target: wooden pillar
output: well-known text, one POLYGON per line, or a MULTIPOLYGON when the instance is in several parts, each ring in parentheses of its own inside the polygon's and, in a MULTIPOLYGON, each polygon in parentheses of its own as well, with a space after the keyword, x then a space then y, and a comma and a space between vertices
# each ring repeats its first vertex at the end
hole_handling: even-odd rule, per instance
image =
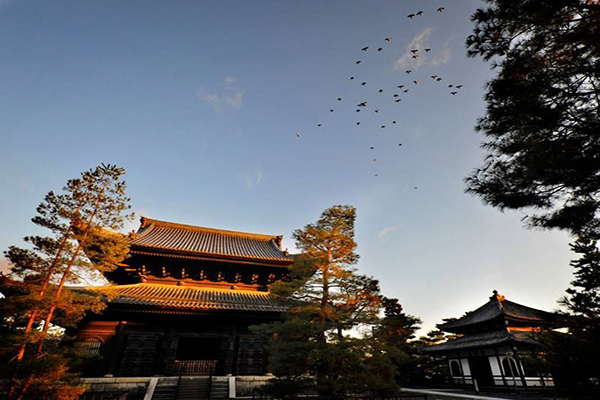
POLYGON ((224 373, 225 375, 234 373, 235 366, 234 363, 235 339, 235 329, 234 325, 230 319, 228 329, 228 334, 225 341, 225 348, 224 373))
POLYGON ((116 332, 115 336, 114 343, 111 350, 107 373, 114 375, 118 375, 121 362, 125 348, 126 342, 126 336, 125 329, 128 321, 119 321, 116 328, 116 332))

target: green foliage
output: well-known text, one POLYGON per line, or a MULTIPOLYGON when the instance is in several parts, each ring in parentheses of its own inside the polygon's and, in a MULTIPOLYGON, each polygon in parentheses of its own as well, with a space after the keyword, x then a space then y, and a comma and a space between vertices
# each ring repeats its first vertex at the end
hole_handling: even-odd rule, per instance
POLYGON ((77 283, 88 283, 88 279, 112 270, 128 255, 129 248, 127 236, 114 232, 123 227, 124 219, 131 217, 122 215, 129 207, 122 178, 124 169, 111 165, 102 165, 94 169, 82 173, 80 178, 68 181, 61 194, 49 192, 37 209, 37 215, 31 220, 36 224, 50 231, 51 237, 31 236, 25 238, 26 248, 11 246, 4 254, 11 264, 10 277, 3 277, 1 281, 6 298, 0 303, 0 370, 3 376, 11 376, 7 390, 9 398, 37 397, 44 387, 43 398, 68 398, 82 390, 71 382, 75 375, 68 372, 77 360, 64 342, 61 334, 55 335, 53 330, 75 326, 87 312, 99 312, 104 308, 106 299, 110 297, 110 292, 75 290, 65 285, 77 283))
POLYGON ((466 180, 469 192, 480 196, 484 202, 500 209, 522 209, 532 212, 524 219, 530 227, 565 230, 577 238, 570 247, 581 257, 571 263, 575 270, 575 279, 562 302, 575 317, 570 320, 569 335, 555 335, 544 343, 550 368, 563 384, 572 388, 589 386, 589 382, 600 382, 600 373, 595 365, 600 341, 600 255, 597 245, 600 235, 600 3, 586 0, 557 0, 541 2, 536 0, 486 0, 490 7, 476 11, 472 17, 475 27, 473 33, 467 40, 468 54, 491 62, 498 75, 487 85, 485 116, 479 120, 477 127, 488 139, 482 146, 488 153, 482 166, 474 171, 466 180), (577 379, 572 371, 579 371, 577 379), (575 365, 590 367, 579 369, 575 365))
POLYGON ((600 323, 600 251, 598 248, 597 240, 586 237, 579 237, 571 246, 573 252, 580 254, 580 258, 571 262, 571 266, 575 267, 575 279, 572 283, 572 287, 566 290, 568 295, 562 302, 576 315, 583 316, 597 324, 600 323))
POLYGON ((485 202, 501 209, 533 208, 542 213, 526 217, 527 222, 534 227, 564 229, 576 234, 583 231, 598 230, 597 216, 599 207, 600 175, 600 58, 600 5, 584 0, 557 0, 542 2, 535 0, 488 0, 489 8, 477 10, 472 17, 475 24, 474 33, 466 40, 470 56, 482 56, 499 73, 487 86, 487 111, 476 127, 489 138, 483 146, 488 152, 484 165, 467 178, 468 191, 481 197, 485 202))
POLYGON ((418 319, 403 314, 397 300, 386 299, 380 294, 379 283, 373 278, 357 274, 354 267, 359 258, 355 252, 354 227, 356 212, 353 207, 337 205, 325 210, 318 221, 294 232, 297 246, 303 252, 296 257, 287 279, 274 284, 271 289, 273 293, 286 299, 290 305, 284 321, 254 327, 254 332, 270 337, 269 352, 272 372, 278 377, 271 382, 268 389, 280 396, 307 392, 309 383, 320 395, 397 391, 396 376, 398 366, 408 362, 410 357, 406 352, 406 342, 414 333, 418 319), (386 308, 386 318, 379 318, 382 308, 386 308))

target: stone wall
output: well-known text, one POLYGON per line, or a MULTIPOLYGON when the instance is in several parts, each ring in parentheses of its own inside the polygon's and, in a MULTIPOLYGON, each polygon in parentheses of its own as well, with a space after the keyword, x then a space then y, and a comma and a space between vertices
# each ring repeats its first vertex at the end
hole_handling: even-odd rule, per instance
POLYGON ((144 398, 146 392, 151 379, 150 377, 120 377, 116 378, 83 378, 82 381, 90 389, 80 397, 80 400, 87 400, 107 398, 119 398, 120 395, 125 395, 127 400, 140 400, 144 398))
POLYGON ((235 393, 236 397, 241 397, 252 396, 253 389, 261 387, 274 377, 272 374, 267 376, 239 376, 235 377, 235 393))

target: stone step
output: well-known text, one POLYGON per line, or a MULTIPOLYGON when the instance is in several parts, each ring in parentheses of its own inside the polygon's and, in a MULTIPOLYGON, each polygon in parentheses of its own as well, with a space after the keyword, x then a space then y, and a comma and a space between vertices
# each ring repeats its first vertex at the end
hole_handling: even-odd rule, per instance
POLYGON ((208 395, 210 387, 210 381, 209 377, 181 377, 179 382, 179 386, 177 392, 177 400, 187 400, 204 399, 208 399, 208 395))

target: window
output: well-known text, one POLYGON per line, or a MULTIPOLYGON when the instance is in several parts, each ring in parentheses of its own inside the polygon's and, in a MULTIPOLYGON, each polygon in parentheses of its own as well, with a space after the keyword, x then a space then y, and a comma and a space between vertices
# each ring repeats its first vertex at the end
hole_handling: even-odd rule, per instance
POLYGON ((516 377, 520 376, 520 371, 514 359, 509 357, 505 357, 502 361, 502 367, 504 371, 504 376, 509 377, 516 377))
POLYGON ((452 360, 450 363, 451 375, 454 376, 462 376, 462 374, 459 362, 456 360, 452 360))
POLYGON ((79 350, 81 357, 92 358, 96 357, 100 355, 100 349, 102 345, 102 340, 98 338, 91 337, 85 339, 79 343, 79 350))

